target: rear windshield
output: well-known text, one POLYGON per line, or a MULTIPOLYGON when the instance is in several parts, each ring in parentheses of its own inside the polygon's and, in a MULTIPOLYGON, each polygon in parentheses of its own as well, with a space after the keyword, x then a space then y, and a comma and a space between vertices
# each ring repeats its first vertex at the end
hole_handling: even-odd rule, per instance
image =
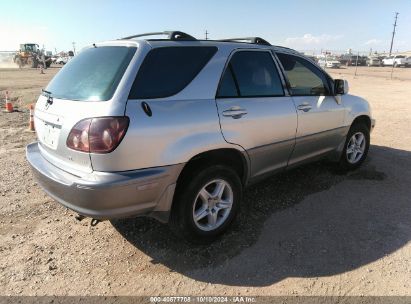
POLYGON ((217 47, 163 47, 151 50, 147 55, 136 77, 130 93, 130 99, 140 99, 161 98, 171 96, 176 94, 185 88, 197 75, 217 51, 217 47))
POLYGON ((64 67, 52 80, 47 87, 46 91, 50 92, 52 96, 56 98, 86 101, 105 101, 111 99, 124 73, 136 51, 136 47, 110 46, 105 46, 101 47, 96 47, 85 49, 67 63, 64 67))

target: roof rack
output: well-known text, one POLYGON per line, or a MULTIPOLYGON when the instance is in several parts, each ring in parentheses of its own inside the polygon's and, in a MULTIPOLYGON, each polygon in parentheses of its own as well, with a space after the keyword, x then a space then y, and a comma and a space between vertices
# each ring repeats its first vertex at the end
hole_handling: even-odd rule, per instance
POLYGON ((139 34, 134 35, 122 38, 120 38, 120 40, 131 39, 141 37, 150 36, 154 36, 163 35, 167 36, 167 39, 174 40, 181 40, 192 41, 197 40, 197 39, 190 35, 186 33, 179 31, 165 31, 161 32, 155 32, 139 34))
POLYGON ((260 37, 246 37, 242 38, 231 38, 218 40, 218 41, 229 42, 246 42, 254 44, 266 45, 271 46, 271 44, 267 41, 260 37))
POLYGON ((291 48, 282 46, 274 45, 273 44, 274 47, 283 49, 291 51, 296 52, 298 53, 299 52, 291 48))

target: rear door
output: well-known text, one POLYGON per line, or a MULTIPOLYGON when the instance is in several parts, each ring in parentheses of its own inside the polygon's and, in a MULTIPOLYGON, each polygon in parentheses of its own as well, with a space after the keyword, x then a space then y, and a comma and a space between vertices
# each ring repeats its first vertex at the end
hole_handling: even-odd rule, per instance
POLYGON ((296 145, 289 162, 290 165, 319 156, 336 149, 344 138, 346 130, 343 126, 345 111, 344 105, 338 102, 334 96, 331 80, 322 70, 301 56, 283 53, 276 53, 282 66, 288 82, 288 88, 296 107, 298 116, 298 127, 296 137, 296 145))
POLYGON ((227 142, 242 146, 248 153, 251 163, 251 177, 256 177, 276 170, 285 167, 294 145, 297 122, 296 110, 291 97, 285 95, 283 82, 271 52, 267 50, 251 50, 238 50, 231 54, 222 76, 216 97, 216 101, 219 114, 222 133, 227 142))

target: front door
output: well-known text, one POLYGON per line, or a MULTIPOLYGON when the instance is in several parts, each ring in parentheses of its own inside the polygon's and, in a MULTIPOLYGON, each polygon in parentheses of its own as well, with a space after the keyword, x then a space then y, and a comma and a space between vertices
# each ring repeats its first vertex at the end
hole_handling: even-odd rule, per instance
POLYGON ((333 94, 332 85, 328 76, 319 68, 304 58, 294 55, 283 53, 276 53, 279 59, 285 73, 288 83, 288 88, 295 104, 298 116, 298 127, 296 137, 296 145, 289 162, 289 166, 303 161, 321 156, 337 148, 346 134, 346 128, 343 127, 345 109, 343 104, 338 102, 333 94))
POLYGON ((248 153, 251 165, 250 172, 251 178, 275 171, 286 166, 289 157, 294 147, 297 124, 297 116, 292 98, 285 95, 282 80, 271 52, 267 50, 238 50, 232 54, 228 61, 220 83, 216 98, 222 133, 227 142, 242 146, 248 153))

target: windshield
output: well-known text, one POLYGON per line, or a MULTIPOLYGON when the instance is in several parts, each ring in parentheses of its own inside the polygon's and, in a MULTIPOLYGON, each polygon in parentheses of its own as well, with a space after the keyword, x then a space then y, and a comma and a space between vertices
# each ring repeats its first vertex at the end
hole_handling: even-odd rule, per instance
POLYGON ((56 98, 86 101, 105 101, 111 99, 121 79, 133 56, 136 51, 136 47, 110 46, 104 46, 102 47, 94 47, 86 49, 81 52, 66 64, 62 69, 52 80, 45 90, 49 92, 56 98))

